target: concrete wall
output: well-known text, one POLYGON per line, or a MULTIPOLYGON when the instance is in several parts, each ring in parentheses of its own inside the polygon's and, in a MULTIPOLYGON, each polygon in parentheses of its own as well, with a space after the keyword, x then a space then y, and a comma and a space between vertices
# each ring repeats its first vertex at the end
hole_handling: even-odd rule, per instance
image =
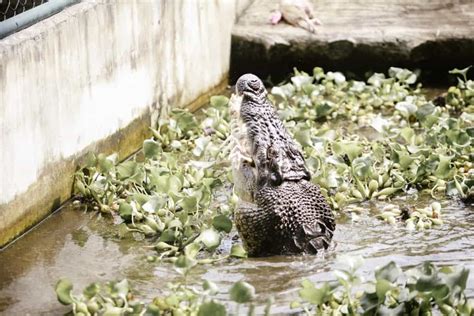
POLYGON ((86 153, 91 150, 109 153, 117 150, 122 159, 137 150, 148 133, 148 126, 171 107, 198 106, 207 100, 207 96, 223 88, 226 84, 229 65, 231 30, 235 17, 251 1, 215 0, 168 0, 156 1, 128 0, 124 1, 86 1, 68 8, 62 12, 0 41, 0 247, 39 221, 70 197, 72 185, 72 175, 86 153))

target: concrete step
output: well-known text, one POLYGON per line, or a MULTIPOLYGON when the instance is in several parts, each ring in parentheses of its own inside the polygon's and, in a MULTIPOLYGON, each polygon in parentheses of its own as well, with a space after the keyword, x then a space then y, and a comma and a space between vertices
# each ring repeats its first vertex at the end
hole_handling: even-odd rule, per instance
POLYGON ((276 25, 269 24, 270 11, 277 7, 277 1, 267 0, 255 0, 243 14, 233 29, 231 67, 231 77, 235 80, 241 73, 252 72, 262 76, 272 75, 277 78, 287 75, 295 66, 301 69, 311 70, 315 66, 321 66, 328 70, 342 70, 358 73, 369 71, 385 71, 391 66, 395 66, 422 69, 425 77, 446 77, 448 70, 474 64, 474 0, 436 0, 424 1, 402 0, 312 0, 316 15, 323 23, 314 34, 283 22, 276 25))

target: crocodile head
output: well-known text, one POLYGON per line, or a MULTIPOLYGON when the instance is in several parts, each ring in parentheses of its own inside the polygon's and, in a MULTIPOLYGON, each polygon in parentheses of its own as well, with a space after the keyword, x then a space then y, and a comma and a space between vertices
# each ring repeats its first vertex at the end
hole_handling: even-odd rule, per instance
POLYGON ((252 99, 261 99, 265 98, 267 93, 264 85, 262 81, 256 76, 252 74, 248 73, 243 75, 237 80, 235 88, 236 94, 245 98, 246 97, 252 99))

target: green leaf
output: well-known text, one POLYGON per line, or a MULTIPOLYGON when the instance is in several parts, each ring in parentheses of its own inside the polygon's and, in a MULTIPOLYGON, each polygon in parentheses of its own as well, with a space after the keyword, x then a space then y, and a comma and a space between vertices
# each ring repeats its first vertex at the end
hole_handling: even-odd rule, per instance
POLYGON ((247 252, 245 250, 241 245, 235 244, 233 245, 232 246, 230 252, 230 256, 240 258, 247 258, 248 256, 247 252))
POLYGON ((336 104, 330 101, 326 100, 316 105, 316 114, 318 118, 321 118, 326 116, 333 112, 336 108, 336 104))
POLYGON ((171 115, 176 121, 180 129, 184 132, 198 128, 198 124, 194 115, 186 109, 176 109, 176 108, 171 111, 171 115))
POLYGON ((166 229, 161 233, 159 241, 167 243, 171 243, 175 241, 176 237, 175 236, 175 231, 171 229, 166 229))
POLYGON ((439 155, 439 162, 437 167, 434 173, 435 176, 442 179, 447 179, 451 175, 454 170, 452 170, 450 165, 451 161, 454 157, 455 156, 439 155))
POLYGON ((294 133, 294 137, 298 142, 301 146, 306 147, 312 146, 311 133, 311 132, 310 128, 300 128, 294 133))
POLYGON ((132 206, 129 203, 123 202, 119 204, 119 214, 124 221, 127 222, 131 222, 131 221, 133 210, 132 206))
POLYGON ((76 192, 80 193, 82 196, 86 196, 86 189, 84 183, 79 179, 77 177, 74 183, 76 192))
POLYGON ((283 100, 287 100, 287 98, 289 98, 294 95, 295 91, 295 87, 290 83, 280 86, 276 86, 272 88, 271 93, 272 95, 277 97, 283 100))
POLYGON ((372 162, 369 156, 364 156, 366 157, 361 157, 354 159, 352 163, 352 167, 354 171, 354 173, 359 179, 363 179, 368 177, 371 176, 372 172, 372 162))
POLYGON ((392 283, 384 279, 377 279, 376 284, 376 290, 377 296, 380 302, 381 302, 385 299, 385 295, 388 291, 392 289, 393 287, 392 283))
POLYGON ((322 288, 316 288, 314 284, 306 279, 302 281, 302 288, 299 292, 300 297, 304 300, 310 303, 318 306, 324 304, 330 292, 330 288, 327 282, 323 283, 322 288))
POLYGON ((194 211, 197 209, 197 205, 198 201, 196 196, 192 195, 194 196, 186 196, 181 199, 178 204, 183 208, 183 210, 187 212, 194 211))
POLYGON ((184 249, 184 251, 185 255, 189 257, 194 259, 197 255, 201 249, 201 247, 199 243, 195 242, 192 243, 187 245, 184 249))
POLYGON ((214 282, 207 280, 205 280, 203 284, 203 288, 204 290, 209 292, 210 295, 214 295, 218 293, 219 291, 218 287, 214 282))
POLYGON ((412 84, 416 82, 417 78, 416 74, 406 69, 404 69, 396 67, 391 67, 389 70, 389 74, 391 78, 396 78, 401 82, 407 83, 408 84, 412 84))
POLYGON ((143 210, 148 213, 155 213, 156 211, 164 206, 165 202, 164 200, 157 196, 152 196, 149 200, 142 205, 143 210))
POLYGON ((97 158, 94 153, 90 152, 89 152, 86 157, 85 163, 85 167, 88 168, 92 168, 96 167, 97 163, 97 158))
POLYGON ((395 262, 391 261, 386 265, 380 268, 375 271, 375 276, 377 280, 379 279, 383 279, 393 283, 394 282, 396 281, 398 277, 402 274, 402 270, 401 269, 395 262))
POLYGON ((192 152, 195 156, 200 157, 206 149, 206 148, 209 144, 211 142, 211 138, 207 136, 203 136, 198 138, 195 140, 195 147, 192 152))
POLYGON ((455 286, 459 286, 462 290, 466 289, 467 282, 469 275, 469 269, 463 268, 459 269, 458 269, 451 273, 444 276, 445 275, 442 276, 445 283, 451 288, 455 286))
POLYGON ((126 300, 127 295, 129 292, 129 284, 127 279, 124 279, 119 282, 113 283, 111 288, 112 292, 111 293, 113 297, 119 297, 125 300, 126 300))
POLYGON ((403 150, 393 150, 394 156, 392 157, 393 161, 399 163, 402 169, 407 169, 411 164, 414 160, 414 159, 407 151, 403 150))
POLYGON ((345 82, 346 80, 345 76, 342 73, 338 72, 329 72, 331 71, 327 72, 326 77, 327 80, 331 80, 335 82, 338 86, 339 85, 345 82))
POLYGON ((69 279, 65 278, 59 280, 56 285, 55 290, 58 299, 60 303, 64 305, 68 305, 73 304, 74 300, 71 293, 73 288, 72 282, 69 279))
POLYGON ((291 81, 296 88, 297 91, 300 91, 304 85, 309 84, 311 84, 314 78, 306 74, 303 75, 300 75, 291 77, 291 81))
POLYGON ((129 160, 117 165, 116 169, 119 180, 123 180, 132 177, 136 172, 137 167, 137 163, 135 161, 129 160))
POLYGON ((435 106, 431 103, 426 103, 418 108, 415 114, 417 119, 421 121, 425 120, 427 117, 435 112, 435 106))
POLYGON ((92 283, 83 290, 83 293, 86 298, 90 299, 96 295, 100 291, 100 287, 98 283, 92 283))
POLYGON ((225 215, 221 215, 218 215, 213 218, 212 224, 215 229, 219 231, 223 231, 227 233, 228 233, 231 231, 232 227, 232 221, 225 215))
POLYGON ((447 285, 443 284, 439 284, 432 290, 432 294, 435 299, 438 303, 439 304, 442 302, 446 301, 449 297, 450 292, 450 288, 447 285))
POLYGON ((198 316, 226 316, 227 314, 226 309, 224 305, 213 300, 209 302, 203 303, 199 308, 198 312, 198 316))
POLYGON ((325 75, 323 68, 317 67, 316 66, 313 70, 313 76, 316 80, 317 81, 318 81, 326 76, 325 75))
POLYGON ((210 104, 215 107, 221 107, 225 106, 229 103, 229 99, 227 97, 222 95, 217 95, 219 96, 212 96, 210 99, 210 104))
POLYGON ((149 159, 157 157, 161 151, 161 148, 159 144, 155 141, 151 139, 147 139, 149 140, 145 140, 143 144, 143 151, 145 158, 149 159))
POLYGON ((332 144, 334 152, 339 155, 347 155, 351 161, 353 160, 361 154, 363 149, 362 146, 358 145, 357 142, 345 141, 341 141, 337 142, 337 141, 332 144))
POLYGON ((188 269, 196 265, 197 263, 197 261, 190 257, 185 255, 180 255, 182 256, 179 256, 175 263, 175 266, 178 268, 184 269, 188 269))
POLYGON ((463 69, 458 69, 456 68, 450 71, 449 70, 449 74, 457 74, 462 75, 464 79, 466 79, 467 73, 472 66, 469 66, 463 69))
POLYGON ((415 133, 413 129, 409 127, 404 127, 400 132, 400 134, 406 142, 406 143, 411 144, 413 144, 413 139, 415 135, 415 133))
POLYGON ((212 251, 220 245, 221 240, 219 235, 218 232, 213 229, 207 229, 202 232, 198 238, 198 240, 202 242, 207 249, 212 251))
POLYGON ((176 194, 181 191, 182 186, 181 181, 179 177, 175 175, 171 175, 173 176, 170 176, 168 184, 168 193, 171 193, 176 194))
POLYGON ((166 174, 164 175, 158 176, 154 175, 152 178, 152 182, 156 187, 157 191, 168 194, 176 195, 180 192, 182 188, 182 184, 180 179, 178 176, 166 174))
POLYGON ((255 288, 251 285, 248 283, 243 281, 239 281, 232 286, 229 292, 231 300, 238 303, 247 303, 253 300, 255 296, 255 288))
POLYGON ((151 303, 147 305, 146 310, 145 316, 160 316, 160 308, 154 304, 152 303, 151 303))
POLYGON ((98 158, 98 163, 99 171, 105 174, 106 174, 112 170, 114 166, 114 160, 112 156, 107 156, 107 157, 103 154, 99 154, 97 160, 98 158))
POLYGON ((122 316, 123 314, 123 310, 122 308, 110 305, 105 305, 105 309, 103 312, 102 316, 122 316))
POLYGON ((399 111, 406 119, 408 119, 417 112, 417 106, 410 102, 402 101, 403 102, 399 102, 395 105, 395 109, 399 111))
POLYGON ((384 79, 385 81, 385 75, 381 73, 374 73, 367 81, 369 84, 375 87, 381 87, 383 82, 384 79))
POLYGON ((435 275, 424 275, 420 276, 416 283, 416 290, 422 292, 427 292, 432 291, 435 287, 439 285, 441 281, 437 274, 433 274, 435 275))

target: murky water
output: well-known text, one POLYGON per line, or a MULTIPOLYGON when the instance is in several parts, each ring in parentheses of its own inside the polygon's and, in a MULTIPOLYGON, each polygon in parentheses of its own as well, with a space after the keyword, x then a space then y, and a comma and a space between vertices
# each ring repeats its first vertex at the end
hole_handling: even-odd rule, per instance
MULTIPOLYGON (((145 260, 146 255, 154 252, 143 246, 147 243, 120 239, 116 235, 112 220, 68 205, 9 247, 0 253, 0 315, 39 315, 61 314, 68 310, 57 302, 54 292, 55 282, 61 277, 68 276, 79 290, 90 282, 124 278, 128 278, 140 297, 146 301, 151 300, 165 286, 166 282, 181 278, 169 264, 149 263, 145 260)), ((303 277, 318 282, 333 278, 331 271, 336 267, 337 254, 363 255, 366 259, 361 271, 367 277, 371 277, 374 268, 393 260, 405 268, 428 260, 443 265, 462 265, 474 271, 474 208, 457 201, 444 201, 442 213, 445 224, 441 227, 421 232, 409 232, 402 225, 392 226, 382 222, 370 214, 375 205, 369 202, 364 205, 368 209, 355 221, 349 218, 339 218, 334 240, 335 248, 320 256, 286 256, 243 260, 233 260, 212 265, 200 266, 193 270, 190 279, 192 283, 199 283, 203 279, 209 279, 217 283, 222 291, 222 298, 232 283, 242 279, 254 285, 258 294, 259 302, 263 304, 269 296, 273 296, 276 302, 271 309, 273 313, 289 313, 289 304, 297 295, 297 290, 303 277)), ((429 201, 415 196, 399 197, 395 202, 426 205, 429 201)), ((474 297, 474 274, 468 280, 467 296, 474 297)))

